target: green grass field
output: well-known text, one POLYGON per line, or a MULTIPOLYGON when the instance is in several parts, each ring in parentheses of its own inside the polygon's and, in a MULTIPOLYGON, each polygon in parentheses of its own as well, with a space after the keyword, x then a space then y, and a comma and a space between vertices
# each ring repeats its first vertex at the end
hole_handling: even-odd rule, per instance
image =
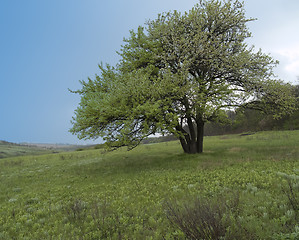
MULTIPOLYGON (((193 225, 187 220, 192 218, 191 213, 197 213, 197 200, 214 215, 214 206, 223 206, 223 212, 218 220, 224 231, 221 239, 299 239, 298 209, 299 203, 298 190, 299 182, 299 131, 285 131, 281 132, 262 132, 247 136, 233 135, 204 138, 204 154, 190 155, 183 154, 178 141, 140 146, 128 153, 124 148, 114 152, 105 153, 101 150, 91 150, 35 156, 24 156, 0 159, 0 239, 186 239, 188 235, 174 218, 174 213, 186 225, 193 225)), ((196 227, 198 232, 206 231, 204 227, 196 227)), ((206 216, 201 212, 195 221, 206 216)), ((208 230, 210 235, 215 227, 208 230)))
POLYGON ((27 146, 11 143, 3 141, 0 141, 0 159, 3 158, 19 156, 30 155, 37 155, 49 153, 54 152, 48 149, 45 149, 31 146, 27 146))
MULTIPOLYGON (((79 150, 84 150, 90 148, 95 148, 95 146, 91 145, 90 146, 86 145, 78 145, 56 144, 31 144, 27 143, 23 144, 17 144, 4 141, 0 141, 0 159, 3 158, 20 156, 33 155, 39 155, 55 153, 79 150)), ((97 146, 100 147, 100 145, 97 146)))

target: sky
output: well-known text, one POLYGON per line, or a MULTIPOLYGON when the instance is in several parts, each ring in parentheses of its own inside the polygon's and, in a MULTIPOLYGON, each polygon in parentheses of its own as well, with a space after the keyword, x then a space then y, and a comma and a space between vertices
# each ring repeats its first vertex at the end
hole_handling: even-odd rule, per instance
MULTIPOLYGON (((0 139, 11 142, 83 144, 100 143, 101 138, 94 142, 79 140, 68 131, 71 127, 71 119, 80 101, 80 97, 69 92, 68 89, 76 90, 80 88, 79 80, 85 80, 89 77, 94 78, 95 74, 99 74, 98 64, 102 62, 114 65, 118 62, 119 57, 116 53, 121 47, 124 37, 128 37, 130 29, 136 30, 139 25, 143 25, 147 20, 156 18, 159 13, 175 10, 186 12, 199 2, 195 0, 102 0, 13 0, 0 0, 0 132, 0 139)), ((275 71, 277 77, 293 84, 299 84, 297 80, 299 73, 299 0, 245 0, 246 16, 259 19, 248 24, 249 29, 253 35, 247 42, 281 62, 275 71)))

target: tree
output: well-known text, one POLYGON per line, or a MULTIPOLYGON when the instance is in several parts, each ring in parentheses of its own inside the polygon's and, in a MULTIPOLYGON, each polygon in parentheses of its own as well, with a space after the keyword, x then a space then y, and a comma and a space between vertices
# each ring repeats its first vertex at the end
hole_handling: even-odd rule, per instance
POLYGON ((290 85, 275 79, 272 69, 279 63, 260 51, 255 51, 254 47, 248 47, 245 41, 251 34, 245 24, 255 19, 246 19, 243 2, 235 1, 202 0, 189 11, 182 14, 176 11, 160 14, 156 20, 148 21, 144 27, 139 27, 137 31, 131 31, 129 39, 124 39, 124 44, 118 53, 121 59, 115 67, 99 65, 102 74, 96 75, 95 80, 81 81, 82 89, 74 92, 81 95, 81 101, 73 118, 73 127, 69 130, 81 139, 92 139, 103 137, 107 145, 113 149, 123 146, 127 146, 131 149, 139 144, 141 140, 155 133, 168 134, 173 134, 178 138, 185 153, 201 153, 203 149, 203 134, 204 124, 208 121, 221 121, 225 116, 225 111, 237 107, 250 108, 272 113, 276 118, 293 110, 294 103, 290 85))

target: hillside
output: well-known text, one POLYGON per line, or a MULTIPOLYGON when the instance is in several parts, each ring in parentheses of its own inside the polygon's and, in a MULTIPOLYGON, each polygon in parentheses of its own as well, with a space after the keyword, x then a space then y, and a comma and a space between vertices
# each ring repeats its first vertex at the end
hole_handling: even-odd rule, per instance
POLYGON ((26 143, 18 144, 5 141, 0 141, 0 159, 3 158, 19 156, 34 155, 39 155, 52 153, 56 153, 66 151, 73 151, 79 148, 84 148, 87 146, 72 145, 56 144, 52 144, 26 143))
POLYGON ((8 142, 4 141, 0 141, 0 158, 12 157, 16 156, 25 155, 34 155, 39 154, 50 153, 50 151, 43 148, 40 148, 32 146, 26 146, 18 144, 8 142))
POLYGON ((203 155, 184 155, 178 141, 139 146, 128 153, 124 148, 107 154, 99 150, 91 150, 34 156, 24 156, 0 159, 0 239, 187 239, 189 230, 195 234, 196 238, 215 239, 220 236, 224 239, 298 239, 299 235, 298 219, 299 215, 298 208, 299 193, 297 188, 299 175, 299 131, 284 131, 280 132, 262 132, 251 135, 230 135, 205 138, 203 155), (198 226, 195 230, 192 226, 198 226))

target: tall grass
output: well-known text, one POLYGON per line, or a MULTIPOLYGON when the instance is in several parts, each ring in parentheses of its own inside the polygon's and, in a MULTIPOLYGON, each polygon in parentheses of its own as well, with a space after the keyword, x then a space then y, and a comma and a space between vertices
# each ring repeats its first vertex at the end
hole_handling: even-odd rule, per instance
MULTIPOLYGON (((0 239, 186 239, 186 234, 179 227, 168 220, 165 202, 176 202, 180 207, 184 202, 194 206, 194 199, 204 199, 211 202, 217 202, 223 196, 224 206, 233 206, 228 203, 233 201, 235 194, 239 194, 238 208, 228 208, 221 220, 230 219, 225 226, 224 236, 233 236, 231 232, 239 230, 239 239, 249 239, 248 236, 258 239, 281 239, 299 236, 299 227, 295 220, 298 211, 292 208, 289 198, 298 195, 290 195, 288 182, 278 172, 291 176, 296 175, 295 169, 299 169, 299 149, 298 145, 299 131, 288 131, 284 132, 263 132, 245 136, 233 135, 214 137, 206 137, 204 141, 204 153, 197 155, 187 155, 183 153, 178 141, 140 146, 129 152, 124 149, 104 154, 101 150, 93 150, 61 153, 37 156, 28 156, 0 159, 0 239)), ((296 182, 291 190, 296 191, 296 182)))

